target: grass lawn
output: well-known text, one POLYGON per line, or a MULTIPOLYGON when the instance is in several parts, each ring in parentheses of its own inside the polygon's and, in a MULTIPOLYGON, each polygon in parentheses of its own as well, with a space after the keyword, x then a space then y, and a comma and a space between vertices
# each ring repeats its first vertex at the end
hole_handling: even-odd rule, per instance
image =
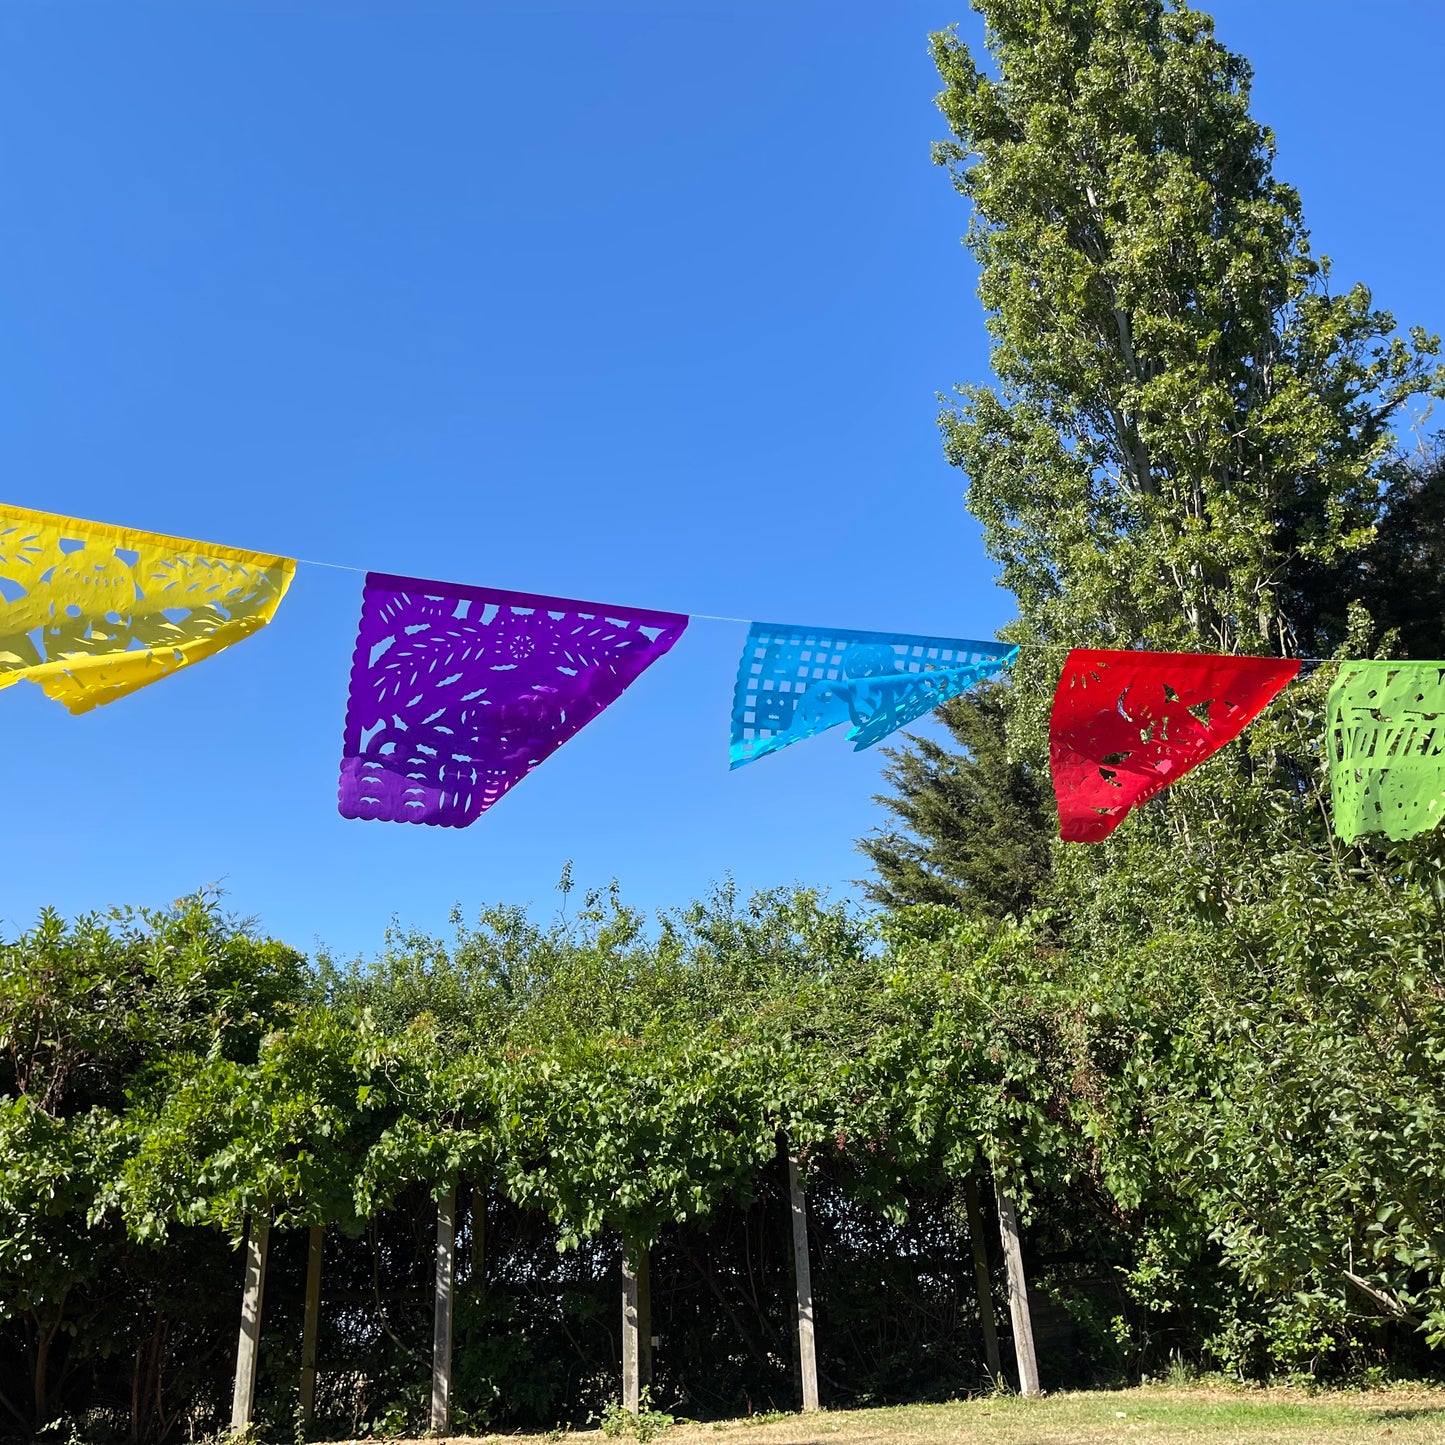
MULTIPOLYGON (((1313 1442, 1391 1441, 1391 1445, 1445 1444, 1445 1390, 1412 1389, 1308 1395, 1287 1389, 1238 1390, 1215 1386, 1179 1389, 1161 1387, 1056 1394, 1034 1401, 1000 1397, 962 1402, 820 1413, 816 1416, 675 1426, 656 1435, 659 1445, 851 1445, 902 1445, 906 1442, 958 1442, 962 1445, 1087 1445, 1097 1442, 1150 1442, 1154 1445, 1207 1442, 1211 1445, 1309 1445, 1313 1442)), ((489 1436, 490 1442, 542 1442, 545 1436, 489 1436)), ((602 1441, 598 1432, 572 1433, 566 1438, 602 1441)))

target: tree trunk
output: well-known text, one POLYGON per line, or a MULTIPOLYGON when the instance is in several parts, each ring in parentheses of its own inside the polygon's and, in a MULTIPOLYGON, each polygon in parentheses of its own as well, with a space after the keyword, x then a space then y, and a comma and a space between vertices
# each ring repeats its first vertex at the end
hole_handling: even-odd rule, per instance
POLYGON ((34 1416, 37 1427, 43 1427, 49 1420, 48 1382, 50 1346, 56 1329, 52 1327, 38 1331, 33 1379, 34 1416))
POLYGON ((807 1227, 806 1197, 800 1182, 796 1159, 789 1153, 788 1164, 793 1250, 797 1304, 797 1328, 802 1408, 805 1412, 818 1410, 819 1406, 814 1320, 814 1312, 807 1227))
POLYGON ((248 1428, 252 1420, 257 1372, 265 1273, 268 1250, 270 1221, 268 1217, 254 1217, 250 1220, 246 1245, 246 1263, 233 1399, 232 1430, 238 1433, 248 1428))
POLYGON ((433 1433, 440 1434, 447 1432, 450 1421, 452 1332, 452 1313, 454 1288, 456 1191, 454 1186, 439 1200, 437 1213, 435 1287, 435 1309, 430 1428, 433 1433))
POLYGON ((303 1332, 299 1400, 301 1419, 308 1424, 312 1419, 314 1412, 317 1369, 320 1295, 325 1230, 324 1226, 315 1225, 310 1228, 303 1332))
POLYGON ((1008 1296, 1021 1395, 1036 1398, 1040 1393, 1039 1380, 1014 1198, 995 1180, 995 1193, 1007 1270, 1008 1296))
POLYGON ((981 1206, 976 1181, 970 1177, 966 1181, 963 1188, 968 1227, 970 1236, 983 1342, 987 1368, 990 1376, 995 1382, 1001 1378, 1002 1370, 995 1318, 995 1308, 981 1206))

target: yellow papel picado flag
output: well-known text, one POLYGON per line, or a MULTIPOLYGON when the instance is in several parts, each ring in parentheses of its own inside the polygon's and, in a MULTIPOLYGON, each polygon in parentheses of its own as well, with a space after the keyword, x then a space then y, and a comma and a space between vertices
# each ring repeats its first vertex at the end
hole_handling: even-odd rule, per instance
POLYGON ((292 559, 0 505, 0 689, 27 678, 76 714, 126 695, 221 650, 259 630, 271 620, 295 573, 292 559))

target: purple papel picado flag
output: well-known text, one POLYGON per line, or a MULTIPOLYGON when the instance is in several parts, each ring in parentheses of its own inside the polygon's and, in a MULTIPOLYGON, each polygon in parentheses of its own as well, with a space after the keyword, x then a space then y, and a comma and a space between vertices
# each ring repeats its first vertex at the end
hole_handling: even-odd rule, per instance
POLYGON ((682 636, 689 618, 683 615, 368 572, 349 688, 339 792, 339 810, 346 817, 461 827, 473 822, 541 762, 599 714, 682 636))

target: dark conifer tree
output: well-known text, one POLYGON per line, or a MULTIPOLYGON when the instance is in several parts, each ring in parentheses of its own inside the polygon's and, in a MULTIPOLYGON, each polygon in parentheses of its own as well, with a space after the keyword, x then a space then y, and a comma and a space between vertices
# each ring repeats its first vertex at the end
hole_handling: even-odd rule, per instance
POLYGON ((1010 753, 1005 731, 1005 688, 991 685, 949 703, 938 714, 959 746, 956 752, 930 738, 914 737, 906 747, 888 750, 891 765, 884 775, 892 792, 878 798, 896 822, 859 843, 876 870, 876 879, 866 885, 871 899, 890 908, 920 903, 940 903, 988 917, 1021 916, 1031 905, 1049 871, 1053 813, 1047 778, 1010 753))

